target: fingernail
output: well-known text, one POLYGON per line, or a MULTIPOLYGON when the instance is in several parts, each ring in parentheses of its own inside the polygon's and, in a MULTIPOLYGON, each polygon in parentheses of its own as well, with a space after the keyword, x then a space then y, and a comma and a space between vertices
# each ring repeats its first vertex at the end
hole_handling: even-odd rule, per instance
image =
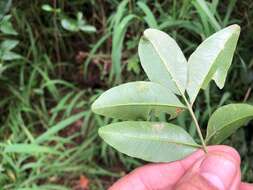
POLYGON ((202 173, 201 176, 206 179, 209 183, 216 187, 220 190, 225 190, 225 188, 223 182, 215 175, 211 173, 202 173))
POLYGON ((228 159, 221 155, 208 155, 206 159, 202 162, 200 169, 200 175, 206 179, 209 183, 216 187, 220 190, 224 190, 228 188, 236 176, 237 170, 236 164, 231 160, 228 159))

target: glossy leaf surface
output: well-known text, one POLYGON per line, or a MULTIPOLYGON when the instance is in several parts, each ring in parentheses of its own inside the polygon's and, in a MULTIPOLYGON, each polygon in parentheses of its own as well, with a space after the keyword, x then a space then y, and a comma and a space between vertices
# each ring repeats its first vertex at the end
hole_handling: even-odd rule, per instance
POLYGON ((222 142, 239 128, 244 125, 253 118, 253 107, 252 105, 244 104, 230 104, 217 109, 210 118, 208 124, 206 142, 210 144, 218 144, 222 142))
POLYGON ((168 162, 178 160, 183 158, 194 152, 199 146, 194 141, 190 135, 180 127, 172 124, 166 123, 151 122, 139 121, 127 121, 125 122, 114 123, 106 126, 99 129, 99 135, 110 145, 119 151, 130 156, 142 159, 147 161, 158 162, 168 162))
POLYGON ((178 45, 175 40, 165 33, 156 29, 148 29, 144 31, 144 35, 140 41, 138 49, 139 54, 142 66, 146 73, 149 79, 154 82, 158 83, 166 87, 175 93, 180 94, 184 93, 186 87, 187 77, 187 61, 183 53, 178 45))
POLYGON ((213 79, 216 83, 219 88, 223 88, 227 74, 229 68, 231 64, 233 56, 239 36, 240 32, 240 27, 237 25, 232 25, 219 31, 212 35, 203 42, 199 46, 193 53, 190 57, 188 61, 189 66, 188 69, 188 77, 187 92, 189 96, 192 104, 194 102, 197 95, 200 89, 205 89, 211 80, 213 79))
POLYGON ((131 82, 117 86, 108 90, 101 95, 92 105, 92 109, 95 113, 107 116, 114 118, 123 119, 146 119, 151 113, 157 115, 163 112, 170 114, 172 118, 176 117, 185 107, 178 99, 175 95, 164 87, 158 84, 151 82, 137 81, 139 82, 131 82))

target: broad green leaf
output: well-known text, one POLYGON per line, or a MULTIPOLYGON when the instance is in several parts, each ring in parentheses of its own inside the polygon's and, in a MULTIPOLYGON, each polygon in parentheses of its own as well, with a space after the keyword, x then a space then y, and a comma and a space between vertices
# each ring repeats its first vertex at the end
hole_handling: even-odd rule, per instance
POLYGON ((210 144, 217 144, 222 142, 239 128, 252 119, 253 119, 253 107, 252 105, 244 104, 231 104, 224 106, 216 110, 210 118, 208 124, 206 142, 210 144))
POLYGON ((168 88, 176 94, 180 94, 184 93, 186 87, 187 75, 187 61, 183 53, 178 45, 175 40, 165 33, 156 29, 148 29, 144 31, 144 35, 141 39, 139 45, 138 50, 140 58, 141 64, 146 73, 151 81, 156 82, 168 88))
POLYGON ((177 160, 181 159, 194 152, 200 146, 195 143, 191 136, 185 131, 182 128, 172 124, 166 123, 151 122, 139 121, 127 121, 125 122, 121 122, 110 124, 99 129, 99 134, 103 139, 107 143, 119 151, 130 156, 142 159, 147 161, 158 162, 168 162, 177 160))
POLYGON ((187 92, 189 96, 192 104, 194 102, 197 95, 200 89, 205 89, 210 81, 213 79, 216 83, 219 88, 223 88, 227 74, 229 68, 231 64, 233 56, 239 36, 240 32, 240 27, 237 25, 232 25, 225 28, 214 34, 201 43, 197 49, 193 53, 190 57, 188 61, 189 66, 188 67, 188 79, 187 92))
POLYGON ((166 112, 171 115, 171 119, 172 118, 176 117, 185 107, 178 99, 175 95, 164 87, 159 84, 151 82, 137 81, 139 82, 131 82, 124 84, 118 86, 110 89, 103 93, 92 105, 92 109, 95 113, 107 116, 114 118, 123 119, 145 119, 152 113, 156 115, 162 112, 166 112))

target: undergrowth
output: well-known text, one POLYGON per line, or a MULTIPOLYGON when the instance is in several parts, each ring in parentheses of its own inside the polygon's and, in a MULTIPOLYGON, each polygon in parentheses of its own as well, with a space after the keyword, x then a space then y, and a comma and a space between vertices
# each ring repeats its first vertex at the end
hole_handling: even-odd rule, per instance
MULTIPOLYGON (((110 87, 123 82, 146 79, 140 66, 136 51, 138 42, 142 32, 147 27, 157 28, 167 32, 177 40, 187 56, 190 54, 200 42, 214 32, 234 22, 242 26, 242 32, 236 57, 231 69, 226 87, 221 91, 212 85, 203 93, 196 104, 196 116, 202 115, 201 125, 206 126, 207 119, 216 108, 222 105, 236 101, 253 102, 252 93, 253 68, 252 49, 253 39, 252 35, 253 3, 249 0, 214 1, 194 0, 178 1, 174 0, 154 1, 117 0, 107 1, 98 0, 58 1, 41 1, 37 0, 29 1, 5 0, 0 5, 0 38, 1 42, 0 51, 0 155, 0 186, 3 190, 16 189, 81 189, 81 181, 85 178, 89 179, 91 189, 105 189, 118 178, 143 163, 138 160, 123 155, 115 151, 100 140, 97 134, 98 127, 110 123, 110 119, 91 114, 90 106, 97 96, 110 87), (6 40, 7 48, 2 44, 6 40)), ((224 143, 235 146, 242 156, 242 165, 243 179, 252 183, 253 176, 252 127, 248 126, 224 143)), ((192 136, 196 136, 194 125, 187 114, 183 113, 175 122, 186 128, 192 136)), ((160 117, 166 121, 166 115, 160 117)))

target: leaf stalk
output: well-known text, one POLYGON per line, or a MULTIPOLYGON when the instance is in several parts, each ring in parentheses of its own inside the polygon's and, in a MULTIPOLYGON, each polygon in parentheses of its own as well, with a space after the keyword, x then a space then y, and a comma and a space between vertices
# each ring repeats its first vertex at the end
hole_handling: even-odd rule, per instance
POLYGON ((197 131, 201 141, 203 149, 205 153, 208 153, 207 147, 205 142, 201 131, 200 126, 196 117, 192 108, 192 107, 184 95, 182 93, 182 96, 186 104, 192 118, 196 127, 197 131))

